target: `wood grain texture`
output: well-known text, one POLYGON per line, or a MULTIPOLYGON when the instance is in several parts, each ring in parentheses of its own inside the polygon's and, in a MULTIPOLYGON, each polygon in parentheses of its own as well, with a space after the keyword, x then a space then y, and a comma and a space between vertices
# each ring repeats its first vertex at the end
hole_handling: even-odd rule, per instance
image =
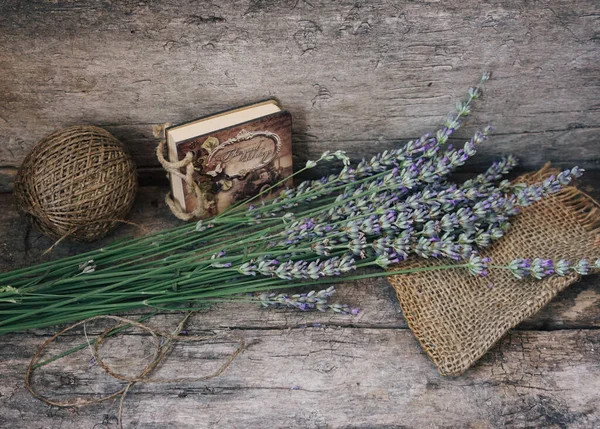
MULTIPOLYGON (((191 0, 109 1, 25 1, 0 3, 0 169, 16 169, 30 148, 43 136, 60 127, 77 124, 102 125, 127 144, 140 168, 156 167, 152 124, 168 122, 177 123, 268 97, 276 97, 293 114, 296 161, 300 163, 326 149, 345 149, 355 158, 370 155, 435 128, 481 71, 490 69, 495 74, 468 125, 457 136, 461 141, 478 127, 491 123, 497 127, 497 135, 470 166, 478 170, 499 154, 516 152, 530 170, 550 159, 560 165, 578 164, 587 169, 600 169, 599 118, 599 72, 598 3, 592 0, 494 1, 395 2, 390 0, 362 1, 248 0, 220 2, 198 2, 191 0)), ((1 172, 0 186, 7 190, 11 175, 1 172)))
MULTIPOLYGON (((518 428, 591 428, 600 426, 600 368, 598 364, 599 330, 512 333, 462 377, 444 378, 435 372, 410 331, 401 329, 313 328, 282 330, 277 329, 245 330, 239 332, 250 344, 222 376, 206 382, 144 383, 137 384, 125 401, 125 428, 419 428, 423 427, 518 428)), ((0 372, 3 376, 0 393, 0 426, 5 427, 84 428, 115 427, 117 404, 112 402, 76 409, 61 409, 46 406, 31 397, 24 387, 22 377, 27 362, 43 337, 10 335, 3 338, 4 347, 0 351, 0 372)), ((34 376, 35 385, 45 394, 64 400, 76 396, 90 399, 102 393, 118 390, 119 384, 105 376, 98 367, 89 367, 88 349, 61 361, 49 365, 34 376)), ((229 340, 211 340, 204 343, 179 343, 154 375, 167 378, 199 377, 217 368, 237 346, 229 340)), ((132 374, 141 368, 153 350, 147 336, 134 332, 109 341, 102 350, 102 356, 123 373, 132 374)), ((66 337, 61 342, 61 349, 81 343, 83 335, 66 337)))
MULTIPOLYGON (((222 2, 183 0, 0 1, 0 272, 91 249, 90 245, 62 242, 48 258, 41 255, 53 243, 32 230, 16 211, 10 190, 17 167, 39 138, 60 127, 78 124, 102 125, 129 146, 145 183, 164 183, 153 153, 152 125, 167 122, 175 123, 274 96, 293 114, 295 162, 299 165, 326 149, 344 149, 355 159, 387 149, 435 128, 481 71, 492 70, 494 75, 470 119, 452 142, 459 143, 477 128, 492 122, 498 131, 465 170, 480 170, 496 156, 513 152, 522 159, 524 169, 532 169, 550 160, 560 167, 577 164, 591 171, 582 188, 599 197, 600 146, 598 142, 600 85, 599 6, 594 0, 492 1, 428 1, 230 0, 222 2)), ((362 308, 358 317, 289 311, 265 311, 248 304, 219 304, 210 311, 195 315, 187 326, 191 334, 207 329, 240 334, 251 344, 223 375, 212 381, 137 385, 125 402, 125 428, 420 428, 425 427, 514 428, 600 428, 600 278, 591 276, 563 291, 541 312, 521 324, 460 378, 441 378, 409 331, 390 285, 383 279, 348 283, 338 287, 338 301, 362 308)), ((31 397, 22 383, 27 363, 37 347, 56 330, 51 328, 0 337, 0 428, 115 428, 117 404, 111 402, 75 410, 49 407, 31 397)), ((118 389, 119 384, 88 365, 89 353, 86 349, 37 373, 36 386, 57 398, 97 395, 118 389)), ((156 374, 163 377, 200 376, 217 367, 236 346, 225 339, 177 345, 156 374)), ((97 247, 117 238, 179 226, 162 201, 167 186, 142 188, 130 218, 143 228, 123 225, 97 247)), ((134 371, 152 351, 147 337, 134 330, 107 343, 101 353, 122 371, 134 371)), ((149 324, 163 329, 177 325, 180 314, 157 315, 149 324)), ((84 341, 79 331, 62 338, 61 350, 84 341)), ((104 325, 88 327, 91 335, 104 325)))

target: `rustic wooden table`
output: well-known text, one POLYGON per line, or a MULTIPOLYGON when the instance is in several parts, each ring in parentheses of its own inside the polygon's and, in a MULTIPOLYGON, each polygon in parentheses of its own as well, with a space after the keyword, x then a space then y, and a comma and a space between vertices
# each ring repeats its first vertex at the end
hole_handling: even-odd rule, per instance
MULTIPOLYGON (((600 279, 591 276, 564 291, 536 316, 519 325, 464 375, 452 379, 440 376, 407 327, 391 286, 383 279, 340 285, 338 301, 362 308, 358 316, 264 310, 253 304, 221 304, 209 311, 194 315, 186 326, 190 336, 210 329, 217 333, 234 332, 242 336, 249 346, 220 377, 206 381, 137 384, 124 401, 124 428, 199 428, 210 427, 287 428, 496 427, 591 428, 600 426, 600 279)), ((115 428, 119 402, 114 400, 75 409, 49 406, 32 397, 23 384, 26 367, 35 350, 58 328, 51 328, 0 337, 0 428, 115 428)), ((91 352, 87 349, 40 369, 33 381, 40 392, 60 401, 75 398, 91 399, 118 390, 124 384, 108 376, 97 366, 89 367, 91 352)), ((33 264, 53 242, 32 231, 14 208, 12 194, 0 194, 0 271, 33 264)), ((231 340, 220 338, 204 342, 178 343, 153 375, 166 378, 199 377, 215 370, 238 345, 231 340)), ((154 350, 149 336, 138 330, 132 330, 110 341, 101 349, 109 364, 121 372, 133 375, 143 367, 154 350)), ((162 201, 163 188, 143 187, 130 219, 153 231, 177 224, 162 201)), ((182 314, 161 314, 148 321, 149 325, 165 330, 176 328, 182 314)), ((52 353, 85 342, 82 331, 74 331, 63 337, 52 353)), ((51 257, 66 256, 90 247, 64 243, 54 250, 51 257)), ((140 233, 132 227, 122 226, 112 237, 140 233)), ((98 331, 103 325, 88 326, 88 336, 98 331)), ((140 312, 128 315, 136 319, 140 312)))
MULTIPOLYGON (((435 128, 481 71, 493 70, 493 76, 468 121, 451 142, 462 143, 477 129, 493 123, 497 136, 482 148, 467 169, 480 170, 501 154, 516 153, 526 171, 538 168, 548 160, 560 167, 581 166, 593 177, 584 186, 598 198, 600 160, 598 6, 597 0, 524 2, 520 0, 375 1, 339 0, 225 0, 216 2, 189 0, 24 0, 0 2, 0 271, 32 265, 53 242, 30 230, 13 206, 12 183, 18 167, 39 138, 59 128, 80 123, 103 126, 129 147, 144 185, 130 219, 153 231, 177 225, 162 202, 165 187, 155 187, 164 176, 154 156, 153 124, 178 123, 273 96, 293 115, 294 163, 300 166, 326 149, 346 149, 354 160, 380 152, 435 128)), ((125 428, 202 428, 206 427, 331 428, 513 427, 600 428, 600 279, 591 276, 564 291, 536 316, 517 327, 473 368, 458 378, 441 378, 407 328, 392 289, 384 279, 340 286, 338 300, 363 309, 358 317, 284 311, 265 311, 251 305, 224 304, 190 319, 188 331, 239 332, 250 344, 223 375, 209 381, 137 384, 125 401, 125 428)), ((32 397, 24 387, 24 371, 36 348, 54 332, 55 328, 0 337, 0 428, 115 428, 118 404, 113 401, 74 410, 47 406, 32 397)), ((56 398, 97 397, 122 385, 88 364, 88 349, 39 371, 35 386, 56 398)), ((162 377, 201 376, 216 368, 236 346, 222 339, 208 342, 178 344, 157 371, 162 377)), ((147 335, 134 330, 107 343, 102 352, 118 370, 137 370, 153 351, 147 335)), ((163 329, 176 326, 182 315, 161 315, 148 322, 163 329)), ((63 243, 52 252, 51 258, 74 254, 90 247, 63 243)), ((61 349, 84 340, 80 331, 61 338, 61 349)), ((121 226, 112 237, 141 233, 133 227, 121 226)), ((90 335, 101 327, 88 326, 90 335)))

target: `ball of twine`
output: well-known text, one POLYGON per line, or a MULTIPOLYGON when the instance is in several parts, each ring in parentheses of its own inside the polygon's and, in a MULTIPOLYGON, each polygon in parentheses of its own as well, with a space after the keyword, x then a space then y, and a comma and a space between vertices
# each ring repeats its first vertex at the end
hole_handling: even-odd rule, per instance
POLYGON ((27 156, 19 169, 15 183, 15 194, 18 204, 31 218, 36 228, 44 234, 57 239, 67 238, 79 241, 94 241, 104 236, 126 216, 132 205, 137 188, 135 164, 122 144, 106 130, 92 126, 74 126, 57 131, 42 139, 27 156))

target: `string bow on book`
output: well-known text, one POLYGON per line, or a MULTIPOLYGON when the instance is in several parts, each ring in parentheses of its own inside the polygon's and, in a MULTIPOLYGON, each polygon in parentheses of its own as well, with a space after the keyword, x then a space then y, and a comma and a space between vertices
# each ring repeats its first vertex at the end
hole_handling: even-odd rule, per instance
POLYGON ((156 152, 157 157, 163 168, 169 173, 169 177, 179 177, 193 193, 196 197, 198 203, 193 211, 187 212, 173 197, 172 191, 165 195, 165 202, 173 214, 178 218, 182 220, 187 221, 197 218, 206 217, 208 201, 204 200, 202 193, 199 187, 193 180, 194 169, 193 164, 193 154, 191 151, 182 161, 170 162, 164 157, 166 146, 166 140, 161 139, 157 147, 156 152), (182 175, 181 170, 184 169, 186 173, 182 175))

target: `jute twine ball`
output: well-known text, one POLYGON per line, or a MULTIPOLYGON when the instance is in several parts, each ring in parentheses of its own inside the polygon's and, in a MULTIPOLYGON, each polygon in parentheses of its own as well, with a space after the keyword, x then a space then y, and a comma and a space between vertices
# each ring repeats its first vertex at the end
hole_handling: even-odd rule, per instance
POLYGON ((56 239, 66 238, 78 241, 93 241, 103 237, 125 217, 131 208, 137 188, 136 172, 134 162, 122 144, 108 132, 100 128, 92 126, 74 126, 57 131, 47 136, 37 144, 24 160, 18 172, 15 183, 15 195, 20 206, 32 219, 35 226, 42 233, 56 239))

